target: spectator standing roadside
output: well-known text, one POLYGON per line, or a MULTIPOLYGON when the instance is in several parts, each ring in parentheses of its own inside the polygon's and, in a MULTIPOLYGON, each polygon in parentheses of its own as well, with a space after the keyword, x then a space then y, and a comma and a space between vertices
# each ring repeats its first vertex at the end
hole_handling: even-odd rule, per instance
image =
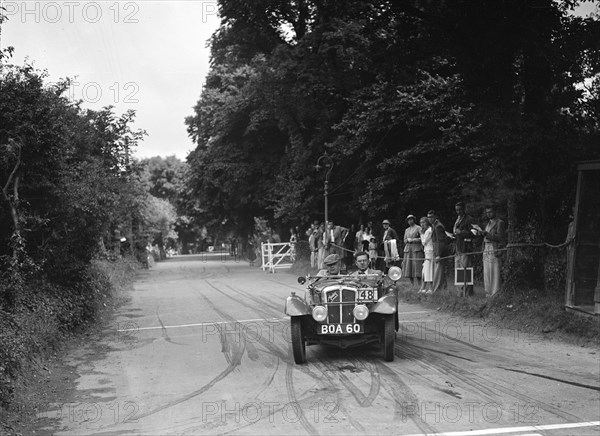
POLYGON ((397 232, 392 228, 389 220, 385 219, 382 222, 382 226, 384 230, 381 245, 383 253, 385 260, 385 271, 398 260, 399 260, 398 247, 397 245, 399 240, 397 232))
POLYGON ((326 247, 324 237, 325 239, 325 227, 323 223, 321 223, 318 228, 317 233, 317 238, 318 256, 317 265, 319 269, 324 269, 324 259, 326 256, 326 247))
POLYGON ((363 243, 363 236, 365 228, 364 224, 360 223, 362 224, 359 224, 359 228, 355 236, 355 241, 354 248, 356 252, 360 251, 364 251, 362 241, 363 243))
POLYGON ((447 238, 446 231, 437 214, 434 210, 430 210, 427 214, 428 219, 431 224, 432 230, 433 256, 433 279, 432 292, 435 292, 441 288, 446 289, 447 287, 446 272, 446 260, 440 258, 448 256, 450 252, 447 242, 447 238))
POLYGON ((378 258, 377 243, 375 237, 371 237, 369 244, 369 267, 374 269, 376 268, 377 258, 378 258))
POLYGON ((422 274, 423 283, 419 292, 424 292, 430 294, 434 291, 432 290, 433 274, 432 266, 433 260, 433 253, 432 230, 429 221, 427 217, 422 217, 420 220, 420 236, 422 247, 423 245, 425 259, 423 263, 422 274))
POLYGON ((343 241, 348 229, 334 224, 333 220, 329 220, 327 224, 327 229, 324 235, 324 241, 329 254, 337 254, 341 259, 343 256, 343 241))
POLYGON ((318 221, 314 221, 307 233, 308 237, 308 241, 310 253, 310 263, 312 268, 317 267, 318 255, 318 242, 317 244, 318 236, 318 221))
POLYGON ((305 234, 308 240, 310 237, 313 233, 318 227, 318 222, 316 219, 310 226, 306 231, 305 234))
POLYGON ((413 215, 408 215, 406 219, 408 226, 405 230, 403 239, 404 243, 402 269, 402 276, 408 278, 409 278, 411 285, 414 286, 414 280, 416 277, 420 289, 421 285, 421 281, 423 266, 423 247, 420 235, 421 227, 416 224, 416 217, 413 215))
POLYGON ((366 226, 362 237, 362 251, 364 251, 368 252, 369 250, 369 245, 371 242, 371 238, 375 237, 372 233, 372 229, 368 226, 366 226))
POLYGON ((504 221, 496 216, 496 211, 493 205, 485 208, 485 211, 488 221, 484 231, 480 232, 484 236, 483 263, 484 287, 486 293, 486 297, 492 297, 501 289, 501 256, 502 252, 497 250, 503 248, 506 236, 506 227, 504 221))
MULTIPOLYGON (((455 270, 458 269, 468 268, 472 266, 472 260, 469 254, 466 253, 472 253, 472 242, 474 235, 472 232, 472 218, 466 214, 465 204, 462 201, 455 204, 455 210, 457 217, 453 229, 453 233, 456 239, 455 242, 455 270)), ((456 288, 459 295, 466 296, 470 296, 474 294, 473 285, 461 285, 456 288)))
POLYGON ((298 238, 298 234, 296 230, 297 228, 290 228, 290 240, 289 238, 290 248, 289 253, 291 262, 294 262, 296 259, 297 248, 298 238))

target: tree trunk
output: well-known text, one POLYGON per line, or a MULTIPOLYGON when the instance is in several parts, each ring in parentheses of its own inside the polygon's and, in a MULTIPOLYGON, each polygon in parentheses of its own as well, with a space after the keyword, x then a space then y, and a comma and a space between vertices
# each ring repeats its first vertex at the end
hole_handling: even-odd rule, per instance
MULTIPOLYGON (((516 238, 517 218, 517 205, 516 194, 512 193, 509 197, 507 201, 507 240, 509 244, 514 242, 516 238)), ((507 250, 507 260, 509 264, 512 259, 514 255, 513 250, 507 250)))
POLYGON ((13 233, 12 237, 13 249, 13 259, 17 260, 19 247, 22 243, 22 240, 20 230, 20 222, 18 210, 19 200, 19 190, 21 158, 21 146, 18 146, 18 151, 17 160, 2 190, 2 197, 7 204, 9 208, 13 224, 13 233), (8 194, 11 184, 13 193, 11 199, 8 194))

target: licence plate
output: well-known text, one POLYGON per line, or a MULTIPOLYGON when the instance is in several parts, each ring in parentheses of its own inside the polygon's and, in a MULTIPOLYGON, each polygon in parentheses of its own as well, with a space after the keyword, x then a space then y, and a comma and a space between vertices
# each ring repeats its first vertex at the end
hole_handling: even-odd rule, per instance
POLYGON ((364 328, 363 324, 353 323, 355 324, 322 324, 318 330, 319 334, 357 334, 364 333, 364 328))
POLYGON ((360 289, 358 290, 357 299, 360 300, 376 300, 378 297, 377 289, 360 289))

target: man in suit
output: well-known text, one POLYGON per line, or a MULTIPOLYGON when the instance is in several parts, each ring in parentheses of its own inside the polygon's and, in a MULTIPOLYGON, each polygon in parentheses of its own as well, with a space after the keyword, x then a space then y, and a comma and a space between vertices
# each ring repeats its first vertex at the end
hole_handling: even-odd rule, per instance
POLYGON ((318 256, 318 221, 315 220, 311 225, 311 226, 306 232, 307 237, 308 235, 308 239, 310 254, 310 261, 313 268, 317 266, 318 256))
POLYGON ((343 257, 343 242, 348 229, 344 227, 334 225, 333 220, 329 220, 327 224, 327 229, 324 233, 324 240, 325 244, 328 249, 328 254, 338 254, 338 256, 343 257))
POLYGON ((370 274, 377 274, 379 275, 383 273, 379 270, 373 269, 368 268, 369 262, 369 254, 363 251, 355 252, 354 258, 355 256, 355 263, 357 267, 357 271, 354 271, 350 276, 356 276, 370 274))
POLYGON ((428 210, 427 217, 431 223, 432 229, 433 255, 433 277, 432 292, 436 292, 440 288, 447 289, 446 270, 446 259, 439 259, 448 255, 449 254, 448 245, 446 241, 446 233, 444 225, 441 223, 437 214, 434 210, 428 210))
POLYGON ((484 287, 487 297, 492 297, 500 290, 501 284, 501 251, 497 251, 502 248, 504 244, 506 235, 506 227, 504 221, 496 217, 496 212, 494 206, 488 206, 485 210, 488 221, 485 230, 480 233, 484 236, 483 268, 484 282, 484 287))
MULTIPOLYGON (((473 252, 472 243, 474 235, 472 231, 473 227, 473 222, 470 216, 467 215, 465 205, 462 201, 455 204, 455 210, 457 217, 453 228, 453 232, 455 239, 455 270, 472 267, 472 262, 471 255, 467 254, 473 252)), ((458 295, 469 296, 474 295, 473 285, 458 285, 457 289, 458 295)))

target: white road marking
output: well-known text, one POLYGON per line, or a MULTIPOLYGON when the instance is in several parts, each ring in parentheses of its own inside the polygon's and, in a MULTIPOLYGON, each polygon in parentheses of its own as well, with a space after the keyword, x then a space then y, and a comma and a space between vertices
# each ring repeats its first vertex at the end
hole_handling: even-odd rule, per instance
MULTIPOLYGON (((285 317, 281 318, 262 319, 264 318, 232 321, 225 321, 205 322, 189 324, 175 325, 164 326, 165 329, 172 328, 178 328, 195 327, 207 325, 214 325, 229 324, 237 322, 237 323, 260 322, 273 322, 287 320, 289 319, 289 315, 285 317)), ((151 327, 144 327, 136 328, 120 329, 116 331, 118 332, 138 331, 145 330, 154 330, 163 329, 163 326, 153 326, 151 327)), ((426 311, 417 311, 413 312, 402 312, 398 315, 412 314, 416 314, 429 313, 426 311)), ((415 322, 414 321, 399 321, 402 322, 415 322)))
MULTIPOLYGON (((447 432, 435 433, 421 434, 405 435, 408 436, 468 436, 489 435, 513 433, 518 433, 528 431, 539 431, 587 427, 600 426, 600 421, 593 421, 589 422, 570 423, 560 424, 553 424, 532 426, 520 427, 498 428, 464 431, 447 432)), ((517 436, 525 436, 527 435, 520 434, 517 436)))
POLYGON ((217 325, 237 323, 262 322, 276 322, 290 319, 288 317, 284 317, 282 318, 276 318, 266 319, 262 318, 256 319, 251 319, 231 321, 223 321, 205 322, 189 324, 162 326, 158 326, 146 327, 123 329, 117 330, 117 332, 139 331, 144 330, 159 330, 173 328, 178 328, 195 327, 207 325, 217 325))

